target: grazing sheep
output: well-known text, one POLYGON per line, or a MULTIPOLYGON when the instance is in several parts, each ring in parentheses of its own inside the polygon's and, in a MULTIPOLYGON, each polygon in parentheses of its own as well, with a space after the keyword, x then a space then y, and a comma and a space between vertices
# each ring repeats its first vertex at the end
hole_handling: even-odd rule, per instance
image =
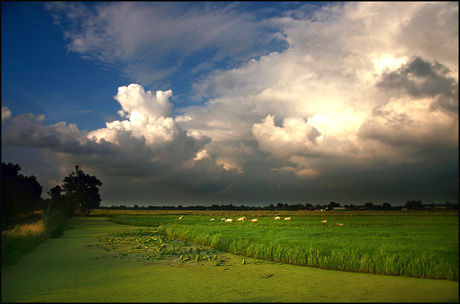
POLYGON ((278 220, 280 220, 280 218, 281 217, 277 216, 273 219, 278 220))
POLYGON ((225 222, 233 222, 233 219, 226 219, 225 222))
POLYGON ((236 220, 238 221, 242 221, 246 220, 246 217, 241 217, 236 220))
POLYGON ((221 221, 225 221, 226 219, 227 218, 222 218, 221 221))
POLYGON ((251 219, 250 221, 254 223, 257 223, 258 221, 258 219, 251 219))
POLYGON ((214 221, 216 219, 213 218, 211 219, 210 220, 210 221, 214 221))
POLYGON ((180 216, 179 219, 180 220, 184 218, 184 216, 180 216))
POLYGON ((327 223, 327 220, 322 220, 324 221, 320 221, 323 223, 327 223))
POLYGON ((290 221, 291 219, 291 217, 288 217, 284 218, 284 220, 290 221))
POLYGON ((336 224, 339 226, 343 226, 345 224, 341 223, 336 224))

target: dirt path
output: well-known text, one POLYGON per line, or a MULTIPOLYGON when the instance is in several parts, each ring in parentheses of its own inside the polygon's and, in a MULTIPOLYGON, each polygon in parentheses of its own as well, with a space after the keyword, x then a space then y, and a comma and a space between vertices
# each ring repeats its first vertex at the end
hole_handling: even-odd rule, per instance
POLYGON ((109 233, 136 229, 136 227, 126 226, 111 223, 101 218, 75 219, 77 228, 68 230, 63 237, 49 240, 23 259, 19 264, 2 268, 2 302, 458 302, 458 282, 397 277, 331 271, 290 265, 284 265, 252 259, 246 259, 246 264, 242 265, 242 257, 226 254, 222 256, 225 260, 222 266, 216 266, 213 262, 140 260, 115 258, 112 252, 102 250, 95 245, 100 237, 109 233))

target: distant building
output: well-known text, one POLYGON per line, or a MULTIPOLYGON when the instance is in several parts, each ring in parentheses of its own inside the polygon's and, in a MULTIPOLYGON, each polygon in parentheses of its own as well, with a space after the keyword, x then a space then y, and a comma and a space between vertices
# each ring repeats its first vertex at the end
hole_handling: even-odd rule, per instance
POLYGON ((333 207, 333 209, 331 210, 336 211, 344 211, 347 209, 344 207, 333 207))

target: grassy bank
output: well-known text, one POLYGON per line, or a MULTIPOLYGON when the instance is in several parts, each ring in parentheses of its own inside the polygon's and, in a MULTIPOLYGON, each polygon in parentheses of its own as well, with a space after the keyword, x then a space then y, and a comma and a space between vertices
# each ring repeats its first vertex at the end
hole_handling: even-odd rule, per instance
POLYGON ((62 211, 46 211, 40 213, 41 220, 37 220, 33 222, 15 225, 13 229, 2 231, 1 249, 2 257, 2 266, 15 264, 19 262, 24 255, 31 252, 42 243, 46 241, 49 237, 53 238, 61 236, 65 230, 71 228, 68 224, 69 216, 62 211))
POLYGON ((10 230, 2 232, 1 249, 2 259, 2 266, 14 264, 18 262, 24 255, 33 251, 38 246, 47 239, 49 235, 46 229, 44 222, 41 220, 36 222, 17 226, 10 230))
POLYGON ((112 220, 118 223, 145 226, 160 226, 160 230, 169 236, 191 241, 240 255, 283 263, 336 270, 398 276, 452 280, 458 281, 458 212, 414 212, 410 213, 394 212, 344 212, 314 213, 290 212, 281 216, 292 216, 292 221, 273 220, 273 213, 261 217, 250 212, 196 212, 186 214, 183 220, 178 220, 178 214, 160 214, 120 215, 112 214, 112 220), (241 216, 258 217, 259 223, 241 222, 226 223, 221 221, 221 217, 230 217, 235 219, 241 216))

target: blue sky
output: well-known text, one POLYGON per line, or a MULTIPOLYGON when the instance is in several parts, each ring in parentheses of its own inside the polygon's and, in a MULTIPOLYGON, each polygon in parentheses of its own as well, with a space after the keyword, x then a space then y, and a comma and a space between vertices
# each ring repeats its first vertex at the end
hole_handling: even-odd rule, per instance
POLYGON ((2 161, 20 164, 24 174, 34 174, 44 188, 43 196, 78 164, 103 181, 102 194, 103 204, 206 204, 230 202, 238 204, 301 203, 363 203, 367 201, 401 204, 410 199, 420 199, 426 202, 458 201, 458 3, 245 2, 2 2, 2 161))
POLYGON ((52 18, 40 2, 3 2, 2 7, 2 106, 6 106, 16 113, 43 113, 51 122, 66 121, 78 124, 83 129, 89 129, 104 126, 105 119, 111 110, 116 112, 116 104, 111 105, 112 96, 105 92, 116 91, 118 83, 124 83, 129 80, 119 76, 117 72, 101 66, 94 62, 83 60, 75 53, 66 51, 66 43, 61 31, 52 25, 52 18))

